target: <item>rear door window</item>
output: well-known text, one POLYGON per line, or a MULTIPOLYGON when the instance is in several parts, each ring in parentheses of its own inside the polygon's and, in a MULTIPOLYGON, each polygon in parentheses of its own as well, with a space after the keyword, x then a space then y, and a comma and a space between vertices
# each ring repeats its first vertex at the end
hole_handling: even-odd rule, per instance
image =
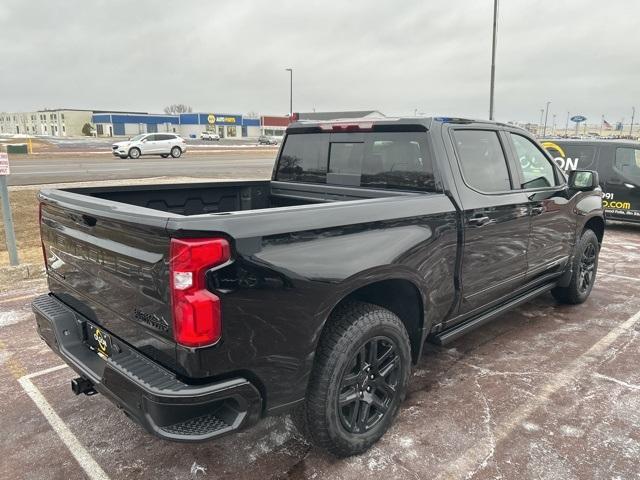
POLYGON ((453 134, 457 153, 465 182, 469 186, 481 192, 490 193, 509 191, 512 187, 507 161, 499 139, 497 131, 481 130, 455 130, 453 134))

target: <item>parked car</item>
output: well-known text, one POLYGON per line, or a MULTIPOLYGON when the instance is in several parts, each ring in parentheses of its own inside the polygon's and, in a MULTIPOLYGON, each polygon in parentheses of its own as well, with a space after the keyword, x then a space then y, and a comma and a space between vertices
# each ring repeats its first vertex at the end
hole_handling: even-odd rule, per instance
POLYGON ((265 135, 261 135, 258 139, 258 144, 261 145, 276 145, 278 144, 278 140, 274 137, 265 135))
POLYGON ((71 383, 74 393, 102 393, 150 432, 167 440, 202 441, 248 427, 264 416, 291 411, 298 427, 316 444, 341 457, 361 453, 373 445, 390 426, 407 391, 411 367, 420 359, 425 339, 444 345, 548 290, 559 303, 580 304, 588 298, 595 281, 604 227, 602 200, 596 171, 572 170, 567 179, 544 150, 526 131, 507 124, 446 118, 420 119, 412 118, 290 124, 270 181, 48 189, 40 191, 40 228, 50 293, 33 301, 38 332, 48 345, 80 375, 71 383))
POLYGON ((136 159, 143 155, 159 155, 165 159, 170 155, 174 158, 178 158, 187 151, 186 141, 176 134, 172 133, 154 133, 150 134, 140 134, 133 137, 126 141, 113 143, 112 150, 113 155, 124 159, 128 157, 132 159, 136 159))
POLYGON ((558 165, 566 172, 577 169, 592 169, 598 171, 604 198, 603 202, 607 219, 630 222, 640 222, 640 143, 631 141, 617 140, 577 140, 555 139, 553 140, 543 140, 542 143, 558 165))
POLYGON ((200 137, 202 140, 219 141, 220 137, 217 133, 209 131, 206 131, 201 133, 200 137))

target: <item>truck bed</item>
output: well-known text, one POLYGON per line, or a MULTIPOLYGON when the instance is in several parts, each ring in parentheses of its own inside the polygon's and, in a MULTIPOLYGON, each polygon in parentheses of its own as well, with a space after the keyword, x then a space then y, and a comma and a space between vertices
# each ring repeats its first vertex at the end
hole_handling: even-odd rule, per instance
POLYGON ((377 191, 357 189, 332 189, 325 186, 312 185, 294 186, 288 183, 264 181, 244 181, 242 182, 227 182, 180 184, 97 187, 64 189, 65 191, 110 201, 186 216, 214 213, 227 213, 231 212, 313 204, 334 201, 345 201, 396 195, 402 195, 402 192, 377 191))

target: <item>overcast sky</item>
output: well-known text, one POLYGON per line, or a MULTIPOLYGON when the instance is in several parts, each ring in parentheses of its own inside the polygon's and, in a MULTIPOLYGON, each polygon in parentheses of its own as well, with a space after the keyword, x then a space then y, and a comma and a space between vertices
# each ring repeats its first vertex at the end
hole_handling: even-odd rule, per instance
MULTIPOLYGON (((491 51, 492 0, 343 1, 141 1, 1 0, 0 9, 0 111, 26 111, 44 108, 87 108, 159 112, 169 103, 186 103, 199 112, 283 114, 288 113, 289 81, 286 66, 294 69, 294 111, 376 109, 390 115, 411 115, 415 112, 487 118, 491 51)), ((609 121, 630 120, 632 106, 640 107, 640 2, 591 0, 569 1, 501 0, 499 16, 496 93, 496 119, 539 122, 540 110, 548 100, 552 101, 549 118, 556 112, 559 126, 565 124, 567 112, 584 114, 597 124, 602 113, 609 121)))

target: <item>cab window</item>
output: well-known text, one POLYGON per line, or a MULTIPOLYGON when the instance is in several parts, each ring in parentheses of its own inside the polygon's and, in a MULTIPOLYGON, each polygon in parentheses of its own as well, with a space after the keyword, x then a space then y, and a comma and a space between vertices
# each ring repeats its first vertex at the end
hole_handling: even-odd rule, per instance
POLYGON ((640 178, 640 149, 632 148, 628 148, 617 148, 614 163, 614 167, 618 172, 627 177, 640 178))
POLYGON ((522 189, 551 187, 557 185, 556 171, 551 162, 531 140, 521 135, 509 133, 516 157, 521 170, 523 183, 521 185, 522 189))
POLYGON ((474 130, 456 130, 453 135, 465 183, 478 191, 487 193, 502 192, 511 190, 511 183, 505 155, 496 131, 474 130))

